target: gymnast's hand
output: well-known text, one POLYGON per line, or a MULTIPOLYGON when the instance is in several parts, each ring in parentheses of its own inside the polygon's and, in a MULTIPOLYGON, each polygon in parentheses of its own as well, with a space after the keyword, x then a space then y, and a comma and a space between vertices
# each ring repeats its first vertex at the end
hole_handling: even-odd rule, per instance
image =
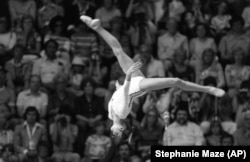
POLYGON ((83 15, 80 17, 81 21, 82 21, 88 26, 92 29, 96 31, 97 30, 101 27, 101 23, 99 19, 92 19, 91 17, 84 15, 83 15))
POLYGON ((142 63, 141 62, 137 62, 135 63, 130 67, 126 73, 127 74, 125 75, 130 77, 133 73, 137 71, 142 67, 142 63))

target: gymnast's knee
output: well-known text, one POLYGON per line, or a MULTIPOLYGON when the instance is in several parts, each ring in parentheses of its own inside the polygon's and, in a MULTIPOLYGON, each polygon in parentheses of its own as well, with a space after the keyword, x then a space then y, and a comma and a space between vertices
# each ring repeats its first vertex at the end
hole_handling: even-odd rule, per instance
POLYGON ((183 82, 184 81, 179 78, 173 78, 173 84, 178 87, 182 87, 183 83, 183 82))

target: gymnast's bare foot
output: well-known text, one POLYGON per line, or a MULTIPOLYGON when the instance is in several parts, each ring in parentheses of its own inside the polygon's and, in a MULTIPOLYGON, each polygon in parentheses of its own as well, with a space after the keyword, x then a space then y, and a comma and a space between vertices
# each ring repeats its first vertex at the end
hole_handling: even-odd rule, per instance
POLYGON ((94 30, 98 30, 101 26, 101 23, 99 19, 92 19, 91 17, 84 15, 83 14, 80 18, 84 23, 92 29, 94 30))
POLYGON ((209 87, 209 92, 212 96, 213 95, 217 97, 221 97, 224 96, 225 92, 225 91, 219 88, 211 87, 209 87))

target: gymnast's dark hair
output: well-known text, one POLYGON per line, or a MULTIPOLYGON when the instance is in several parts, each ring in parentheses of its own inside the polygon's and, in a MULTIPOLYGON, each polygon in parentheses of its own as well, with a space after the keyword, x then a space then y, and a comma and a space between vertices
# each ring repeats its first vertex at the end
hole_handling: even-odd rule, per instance
POLYGON ((27 107, 23 116, 23 119, 27 120, 27 114, 30 112, 35 112, 36 114, 36 121, 40 121, 40 115, 36 107, 32 106, 28 106, 30 107, 27 107))

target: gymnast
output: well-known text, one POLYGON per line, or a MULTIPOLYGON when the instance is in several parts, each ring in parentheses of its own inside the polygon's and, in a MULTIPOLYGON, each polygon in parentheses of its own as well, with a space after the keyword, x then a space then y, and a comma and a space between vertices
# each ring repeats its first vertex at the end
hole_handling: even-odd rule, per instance
POLYGON ((121 136, 123 131, 126 129, 125 125, 123 121, 130 113, 132 105, 133 99, 141 96, 152 90, 158 90, 173 87, 179 88, 186 91, 194 91, 206 93, 213 95, 217 97, 222 97, 225 93, 225 91, 221 89, 209 86, 204 86, 200 85, 190 82, 182 80, 178 78, 147 78, 141 73, 140 69, 142 65, 140 62, 134 62, 124 51, 117 39, 102 27, 99 19, 93 19, 87 16, 83 15, 80 18, 86 25, 98 33, 107 43, 111 48, 119 63, 123 71, 126 75, 123 85, 121 85, 116 81, 116 90, 113 94, 109 102, 108 108, 109 116, 108 114, 109 119, 113 120, 113 124, 111 128, 113 135, 117 136, 121 136))

